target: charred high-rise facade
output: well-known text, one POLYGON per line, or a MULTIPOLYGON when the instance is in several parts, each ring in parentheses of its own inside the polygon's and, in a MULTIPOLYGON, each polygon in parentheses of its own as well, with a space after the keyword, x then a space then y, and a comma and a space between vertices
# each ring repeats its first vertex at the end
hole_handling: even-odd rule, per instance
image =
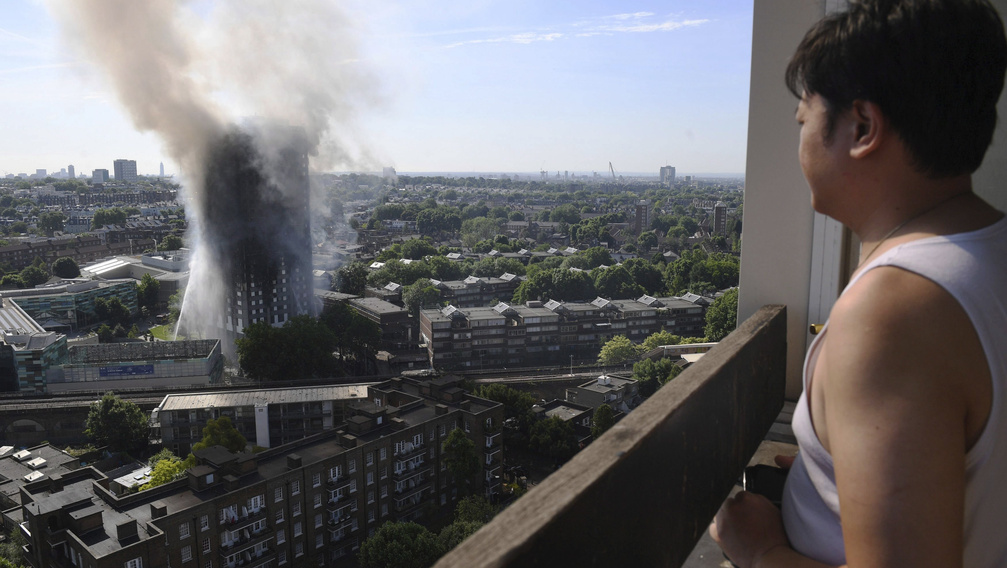
POLYGON ((208 320, 227 337, 236 337, 249 325, 262 322, 277 326, 294 316, 313 313, 311 268, 310 203, 307 144, 302 132, 296 129, 275 127, 246 127, 226 132, 209 152, 202 195, 204 216, 203 245, 224 281, 222 304, 208 320))

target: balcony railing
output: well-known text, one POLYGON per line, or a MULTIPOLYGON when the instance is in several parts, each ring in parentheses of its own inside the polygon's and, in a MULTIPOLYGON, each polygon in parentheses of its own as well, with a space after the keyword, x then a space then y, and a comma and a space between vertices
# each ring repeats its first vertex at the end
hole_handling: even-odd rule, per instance
POLYGON ((786 365, 786 307, 766 305, 702 358, 561 468, 439 561, 436 568, 472 567, 625 566, 682 566, 782 408, 786 365), (646 523, 625 523, 634 518, 647 519, 646 523))

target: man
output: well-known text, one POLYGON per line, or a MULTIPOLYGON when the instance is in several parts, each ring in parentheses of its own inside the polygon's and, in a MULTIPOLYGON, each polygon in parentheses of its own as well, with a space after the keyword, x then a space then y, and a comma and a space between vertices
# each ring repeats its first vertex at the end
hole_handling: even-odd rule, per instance
POLYGON ((709 531, 737 566, 1007 566, 1007 485, 1001 479, 1007 472, 1007 218, 972 193, 971 174, 979 167, 992 138, 1007 60, 1003 23, 986 0, 862 0, 816 24, 804 38, 787 70, 787 85, 800 99, 796 117, 801 126, 799 158, 810 187, 813 207, 850 227, 862 240, 861 262, 806 356, 803 391, 792 424, 801 450, 789 474, 781 513, 763 497, 743 492, 726 502, 709 531))

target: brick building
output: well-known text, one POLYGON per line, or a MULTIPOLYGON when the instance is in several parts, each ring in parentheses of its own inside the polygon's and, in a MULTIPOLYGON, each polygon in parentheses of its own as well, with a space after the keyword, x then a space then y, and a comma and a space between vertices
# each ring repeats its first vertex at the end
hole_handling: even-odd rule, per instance
POLYGON ((20 507, 4 511, 5 521, 19 526, 29 543, 26 548, 33 568, 80 566, 91 568, 159 568, 169 566, 252 568, 284 566, 353 566, 359 544, 383 522, 416 520, 454 508, 460 481, 452 479, 443 459, 442 443, 454 428, 462 429, 474 443, 482 469, 470 481, 488 496, 498 492, 502 458, 500 426, 503 419, 502 405, 466 395, 453 380, 421 382, 398 378, 369 387, 342 428, 257 453, 234 454, 219 446, 197 452, 197 466, 189 470, 185 479, 120 497, 109 491, 110 480, 91 466, 62 474, 43 475, 20 490, 20 507))
POLYGON ((560 302, 552 300, 545 303, 534 301, 521 305, 512 305, 502 302, 491 308, 460 308, 453 305, 443 309, 420 310, 420 336, 427 348, 431 365, 438 368, 487 368, 528 365, 563 364, 572 356, 575 360, 596 359, 602 344, 615 335, 624 335, 636 342, 641 342, 650 335, 663 330, 682 336, 701 336, 703 332, 706 306, 675 297, 661 298, 645 296, 635 300, 607 300, 599 297, 591 303, 560 302))

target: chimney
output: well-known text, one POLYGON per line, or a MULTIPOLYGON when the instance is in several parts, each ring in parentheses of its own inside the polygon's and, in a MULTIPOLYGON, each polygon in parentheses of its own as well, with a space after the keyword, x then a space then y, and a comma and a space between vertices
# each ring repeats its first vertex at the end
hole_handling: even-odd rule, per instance
POLYGON ((150 503, 150 514, 152 519, 157 519, 163 517, 167 515, 167 505, 160 501, 150 503))
POLYGON ((127 540, 138 536, 136 519, 129 519, 128 521, 118 524, 116 528, 117 539, 120 541, 127 540))
POLYGON ((300 468, 302 463, 302 457, 298 454, 289 454, 287 457, 287 466, 288 470, 292 470, 300 468))

